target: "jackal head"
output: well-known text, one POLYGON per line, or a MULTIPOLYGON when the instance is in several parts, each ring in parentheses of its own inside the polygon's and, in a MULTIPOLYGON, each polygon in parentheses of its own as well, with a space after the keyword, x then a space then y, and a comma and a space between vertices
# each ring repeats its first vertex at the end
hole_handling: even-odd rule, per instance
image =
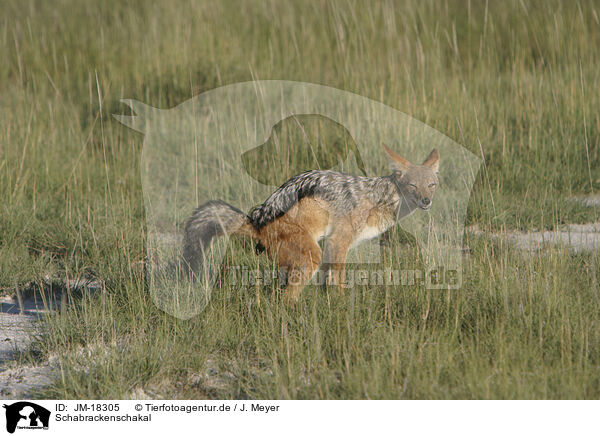
POLYGON ((384 148, 391 160, 392 177, 401 195, 408 202, 410 206, 418 207, 424 210, 430 209, 435 191, 439 183, 437 173, 439 168, 440 156, 437 149, 433 149, 429 155, 421 165, 416 165, 407 160, 396 153, 384 144, 384 148))

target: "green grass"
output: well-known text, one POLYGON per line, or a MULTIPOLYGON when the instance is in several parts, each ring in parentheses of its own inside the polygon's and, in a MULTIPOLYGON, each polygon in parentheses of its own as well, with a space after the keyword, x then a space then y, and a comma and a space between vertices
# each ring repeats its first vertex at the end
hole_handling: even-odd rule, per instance
MULTIPOLYGON (((577 254, 551 247, 531 256, 483 236, 470 238, 464 288, 451 292, 428 291, 418 285, 398 288, 357 287, 344 298, 312 288, 296 308, 285 307, 271 286, 243 291, 229 286, 227 274, 204 313, 188 321, 177 320, 157 309, 150 298, 144 274, 145 224, 139 165, 143 137, 112 120, 110 113, 128 113, 118 99, 134 98, 165 109, 213 87, 254 79, 283 79, 327 84, 378 100, 425 122, 486 160, 469 203, 468 222, 486 231, 552 228, 563 223, 598 221, 598 208, 586 208, 569 200, 572 195, 594 193, 600 186, 600 117, 599 108, 600 8, 592 1, 472 2, 382 2, 375 5, 355 1, 279 2, 175 2, 107 1, 101 5, 63 0, 49 3, 7 1, 0 8, 0 127, 0 289, 9 294, 16 285, 90 273, 106 282, 105 293, 84 298, 45 322, 45 340, 37 345, 42 357, 57 356, 62 375, 42 396, 66 398, 113 398, 137 395, 188 398, 596 398, 600 395, 598 253, 577 254)), ((408 269, 421 263, 417 247, 397 243, 388 249, 385 266, 398 259, 408 269)), ((268 260, 254 256, 248 243, 230 251, 225 265, 269 266, 268 260)))

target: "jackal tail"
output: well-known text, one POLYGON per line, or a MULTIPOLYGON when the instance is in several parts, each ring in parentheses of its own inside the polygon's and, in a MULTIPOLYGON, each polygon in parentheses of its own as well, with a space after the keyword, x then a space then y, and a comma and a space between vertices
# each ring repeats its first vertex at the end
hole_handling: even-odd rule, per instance
POLYGON ((208 249, 213 238, 220 236, 229 236, 234 235, 247 236, 253 238, 257 238, 257 233, 246 214, 233 206, 221 200, 213 200, 199 206, 185 224, 183 254, 184 260, 190 270, 197 273, 202 264, 205 253, 208 249))

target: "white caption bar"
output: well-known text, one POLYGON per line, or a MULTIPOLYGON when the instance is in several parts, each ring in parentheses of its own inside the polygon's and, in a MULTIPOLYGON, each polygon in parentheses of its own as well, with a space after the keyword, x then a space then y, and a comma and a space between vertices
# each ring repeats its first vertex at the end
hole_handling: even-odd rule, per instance
POLYGON ((579 401, 575 402, 563 401, 372 401, 185 401, 139 400, 117 401, 18 401, 0 400, 4 407, 0 412, 0 434, 13 434, 21 436, 36 434, 33 430, 45 429, 43 435, 118 435, 150 432, 154 434, 189 434, 259 434, 263 435, 328 434, 436 434, 487 435, 560 433, 565 434, 578 434, 592 430, 597 433, 597 424, 594 420, 598 406, 597 402, 579 401))

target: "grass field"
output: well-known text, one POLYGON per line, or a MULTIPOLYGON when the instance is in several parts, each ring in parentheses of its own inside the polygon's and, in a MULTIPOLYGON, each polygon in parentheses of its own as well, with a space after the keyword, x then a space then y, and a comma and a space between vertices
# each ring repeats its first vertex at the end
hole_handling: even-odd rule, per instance
MULTIPOLYGON (((563 224, 598 221, 599 210, 570 200, 575 195, 595 193, 600 187, 600 5, 592 1, 418 1, 369 3, 354 1, 277 2, 178 2, 106 1, 101 4, 65 0, 45 3, 9 0, 0 8, 0 293, 30 283, 92 275, 107 284, 103 293, 78 297, 76 303, 44 320, 44 335, 25 360, 57 359, 60 377, 38 396, 56 398, 372 398, 598 398, 600 394, 600 299, 597 252, 574 253, 558 246, 529 254, 488 235, 513 230, 551 229, 563 224), (223 85, 255 79, 279 79, 312 82, 340 88, 383 102, 428 124, 484 159, 469 206, 467 221, 483 231, 468 238, 463 288, 452 292, 430 291, 415 285, 398 289, 358 286, 344 298, 312 288, 295 308, 284 305, 270 288, 239 290, 225 282, 202 314, 184 322, 161 311, 150 299, 144 271, 146 234, 139 162, 144 136, 119 124, 110 114, 129 112, 118 100, 131 97, 160 108, 170 108, 201 92, 223 85)), ((403 268, 418 268, 421 261, 417 245, 401 243, 397 234, 386 251, 386 266, 398 261, 403 268)), ((227 265, 268 266, 268 261, 254 255, 250 245, 241 243, 228 252, 227 265)))

